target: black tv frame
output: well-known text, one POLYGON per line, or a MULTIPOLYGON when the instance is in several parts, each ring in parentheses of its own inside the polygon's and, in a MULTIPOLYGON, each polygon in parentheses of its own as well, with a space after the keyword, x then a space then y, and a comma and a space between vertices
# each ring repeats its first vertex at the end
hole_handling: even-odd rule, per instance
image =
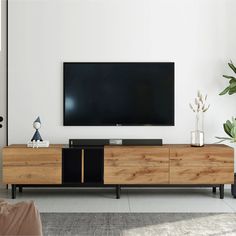
POLYGON ((175 63, 173 62, 63 62, 63 126, 72 127, 79 127, 98 126, 96 127, 103 126, 124 126, 122 127, 128 126, 126 127, 133 126, 155 126, 166 127, 171 126, 175 126, 175 63), (174 116, 173 123, 165 125, 161 124, 107 124, 105 123, 100 125, 96 124, 92 124, 74 125, 69 125, 65 124, 65 69, 64 69, 66 64, 96 64, 94 63, 99 64, 135 64, 133 63, 138 64, 163 64, 168 63, 173 64, 174 72, 174 79, 173 83, 174 91, 173 97, 174 99, 173 103, 174 102, 173 112, 174 116))

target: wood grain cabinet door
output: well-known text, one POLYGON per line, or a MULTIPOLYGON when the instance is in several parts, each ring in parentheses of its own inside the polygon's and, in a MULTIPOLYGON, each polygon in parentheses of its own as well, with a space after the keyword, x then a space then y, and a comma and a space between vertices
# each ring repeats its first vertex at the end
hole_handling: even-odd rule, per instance
POLYGON ((233 149, 229 147, 222 145, 206 145, 208 146, 196 148, 192 147, 184 147, 170 148, 170 184, 229 184, 233 183, 234 169, 234 158, 233 149))
POLYGON ((31 148, 7 147, 3 149, 3 182, 7 184, 61 184, 62 182, 61 178, 62 172, 62 149, 57 147, 53 148, 31 148))
POLYGON ((169 182, 169 148, 149 146, 123 146, 119 147, 113 146, 105 146, 104 151, 104 183, 107 184, 165 184, 169 182))

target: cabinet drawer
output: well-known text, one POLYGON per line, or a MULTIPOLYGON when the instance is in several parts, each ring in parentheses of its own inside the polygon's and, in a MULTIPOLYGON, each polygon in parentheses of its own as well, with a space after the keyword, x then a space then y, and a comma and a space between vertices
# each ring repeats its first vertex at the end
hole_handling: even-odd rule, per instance
POLYGON ((3 182, 10 184, 61 184, 61 148, 40 148, 36 149, 30 148, 8 148, 3 148, 3 182))
POLYGON ((106 184, 168 184, 169 168, 167 167, 144 167, 140 168, 136 167, 108 167, 110 168, 105 168, 105 174, 104 172, 105 177, 104 182, 106 184))
POLYGON ((149 146, 144 147, 140 146, 141 147, 138 146, 134 147, 105 147, 104 151, 104 155, 105 167, 107 166, 116 167, 149 167, 168 167, 169 165, 169 150, 168 148, 164 148, 149 146))
POLYGON ((170 151, 170 166, 173 167, 233 167, 234 163, 234 156, 233 149, 232 149, 228 147, 217 147, 213 145, 214 146, 207 147, 195 148, 191 147, 179 148, 171 148, 170 151))
POLYGON ((180 148, 170 148, 170 184, 228 184, 232 183, 233 179, 234 165, 234 158, 233 149, 226 146, 212 145, 199 148, 188 147, 180 148))
POLYGON ((234 170, 233 167, 198 167, 200 168, 192 167, 179 167, 177 168, 171 168, 170 171, 170 184, 232 184, 234 181, 234 173, 233 175, 234 170))
POLYGON ((3 173, 3 182, 6 184, 61 184, 61 167, 57 165, 51 165, 53 166, 48 166, 42 167, 38 166, 30 167, 31 166, 24 167, 22 166, 18 167, 14 166, 10 167, 5 167, 3 173))
POLYGON ((168 183, 169 179, 169 148, 149 146, 144 147, 142 146, 116 147, 112 147, 105 147, 104 152, 104 183, 107 184, 155 184, 168 183))
POLYGON ((56 163, 61 162, 61 148, 4 148, 3 151, 3 164, 6 165, 12 165, 10 166, 19 165, 36 165, 40 163, 45 164, 56 163))

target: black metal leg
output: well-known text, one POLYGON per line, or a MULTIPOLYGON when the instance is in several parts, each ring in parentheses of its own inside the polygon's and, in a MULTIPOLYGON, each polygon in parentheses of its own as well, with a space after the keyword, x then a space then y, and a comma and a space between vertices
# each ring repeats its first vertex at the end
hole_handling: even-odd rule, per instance
POLYGON ((216 194, 216 187, 213 187, 212 190, 213 193, 216 194))
POLYGON ((6 188, 8 191, 8 184, 6 184, 6 188))
POLYGON ((20 184, 19 188, 19 192, 22 193, 23 189, 23 188, 20 184))
POLYGON ((224 199, 224 185, 222 183, 220 186, 220 199, 224 199))
POLYGON ((121 190, 120 185, 116 185, 116 198, 119 199, 120 199, 120 188, 121 190))
POLYGON ((15 199, 16 197, 16 185, 14 184, 11 185, 12 189, 12 199, 15 199))

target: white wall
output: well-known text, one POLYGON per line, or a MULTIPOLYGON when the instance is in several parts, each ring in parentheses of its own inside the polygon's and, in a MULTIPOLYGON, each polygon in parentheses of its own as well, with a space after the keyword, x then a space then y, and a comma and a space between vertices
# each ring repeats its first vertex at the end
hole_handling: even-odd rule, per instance
POLYGON ((206 142, 215 142, 215 135, 224 135, 222 124, 225 120, 235 114, 236 100, 236 95, 220 97, 218 93, 227 85, 227 81, 220 76, 231 71, 225 66, 230 58, 236 62, 236 0, 85 0, 9 0, 9 143, 26 143, 33 135, 32 122, 39 114, 43 124, 41 132, 44 139, 48 139, 53 143, 67 143, 69 138, 163 138, 165 143, 189 143, 190 132, 194 127, 194 115, 190 110, 188 104, 195 96, 198 89, 208 94, 211 107, 205 118, 206 142), (62 65, 63 61, 132 61, 174 61, 176 70, 175 75, 176 82, 175 127, 63 127, 63 88, 62 65))
MULTIPOLYGON (((6 111, 6 0, 0 0, 0 20, 1 24, 0 29, 0 40, 1 44, 0 49, 0 116, 3 116, 4 120, 1 124, 4 126, 0 130, 0 148, 2 148, 6 143, 6 121, 5 117, 6 111)), ((0 150, 0 183, 1 185, 2 170, 1 166, 2 162, 2 153, 0 150)))

